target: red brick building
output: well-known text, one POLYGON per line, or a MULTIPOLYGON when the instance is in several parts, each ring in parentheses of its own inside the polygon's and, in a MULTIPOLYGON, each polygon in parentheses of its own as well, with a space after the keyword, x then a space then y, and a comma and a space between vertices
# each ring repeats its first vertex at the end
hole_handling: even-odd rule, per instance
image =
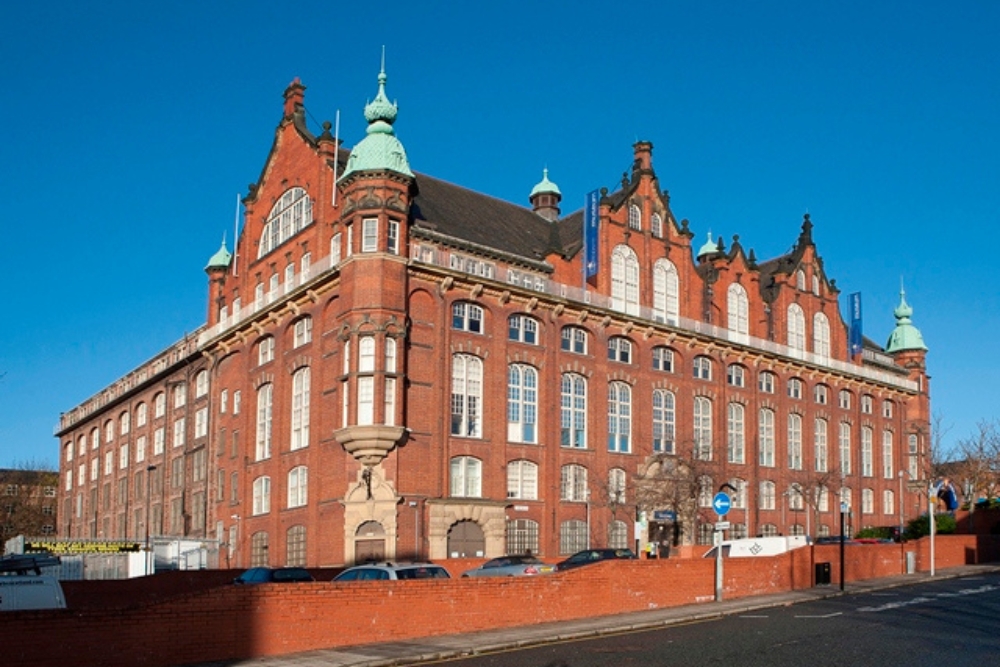
POLYGON ((653 168, 652 144, 638 141, 621 184, 590 196, 591 207, 562 216, 560 190, 544 173, 524 208, 412 171, 393 129, 397 108, 386 98, 383 72, 376 99, 365 107, 368 134, 349 151, 339 146, 327 122, 318 137, 305 126, 304 87, 296 80, 285 90, 283 115, 260 177, 243 200, 246 217, 233 255, 224 245, 209 261, 206 325, 61 417, 60 536, 118 538, 160 534, 219 539, 233 567, 254 564, 334 565, 367 558, 440 558, 531 551, 552 558, 592 545, 632 546, 636 538, 702 544, 711 540, 711 496, 722 487, 733 493, 730 536, 788 533, 837 534, 841 500, 851 506, 851 527, 896 525, 917 501, 907 482, 924 477, 930 408, 925 348, 904 301, 896 312, 898 325, 885 350, 869 340, 851 350, 836 286, 820 259, 807 215, 791 253, 762 262, 739 241, 710 240, 696 249, 687 220, 677 221, 653 168))

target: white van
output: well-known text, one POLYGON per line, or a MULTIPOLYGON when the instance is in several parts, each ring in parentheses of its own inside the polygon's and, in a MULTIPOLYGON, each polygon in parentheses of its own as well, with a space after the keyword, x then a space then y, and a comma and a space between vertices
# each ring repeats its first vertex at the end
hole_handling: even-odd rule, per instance
POLYGON ((723 557, 758 557, 778 555, 797 548, 807 546, 809 539, 805 536, 778 536, 774 537, 758 537, 723 541, 720 546, 714 546, 704 554, 704 558, 716 558, 716 549, 721 548, 723 557))
POLYGON ((13 611, 47 609, 65 609, 66 605, 64 594, 59 581, 54 577, 42 575, 0 575, 0 611, 13 611))

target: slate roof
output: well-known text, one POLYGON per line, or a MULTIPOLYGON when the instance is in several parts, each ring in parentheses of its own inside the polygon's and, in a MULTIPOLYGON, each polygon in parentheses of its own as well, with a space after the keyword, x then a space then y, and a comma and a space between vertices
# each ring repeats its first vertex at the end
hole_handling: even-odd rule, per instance
POLYGON ((550 222, 527 207, 516 205, 418 172, 416 179, 419 191, 411 205, 411 222, 414 227, 428 230, 477 245, 520 257, 533 262, 543 261, 551 252, 570 257, 579 247, 582 233, 582 211, 555 222, 550 222))

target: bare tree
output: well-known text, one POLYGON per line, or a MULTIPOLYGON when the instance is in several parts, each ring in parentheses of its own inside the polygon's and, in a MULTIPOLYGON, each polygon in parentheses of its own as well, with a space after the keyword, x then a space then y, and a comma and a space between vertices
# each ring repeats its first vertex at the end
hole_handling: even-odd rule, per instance
POLYGON ((31 461, 16 464, 14 468, 0 470, 0 545, 17 535, 38 536, 54 533, 56 523, 56 495, 58 475, 49 464, 31 461))
POLYGON ((673 513, 675 526, 679 526, 681 530, 674 535, 674 542, 694 541, 699 522, 705 518, 700 516, 699 498, 707 493, 710 498, 714 490, 710 481, 712 470, 711 463, 698 458, 671 454, 657 454, 648 458, 640 467, 635 480, 636 505, 639 510, 647 512, 666 511, 673 513))
POLYGON ((801 499, 807 513, 807 533, 811 534, 816 531, 819 521, 821 504, 834 502, 839 504, 839 472, 826 471, 828 472, 801 472, 793 478, 789 493, 791 502, 793 495, 801 499), (837 488, 831 489, 832 483, 837 483, 837 488))
POLYGON ((981 497, 988 500, 997 497, 1000 490, 1000 424, 996 420, 978 422, 976 430, 970 437, 957 441, 957 459, 949 464, 945 469, 960 485, 966 500, 970 501, 970 507, 974 506, 976 499, 981 497))

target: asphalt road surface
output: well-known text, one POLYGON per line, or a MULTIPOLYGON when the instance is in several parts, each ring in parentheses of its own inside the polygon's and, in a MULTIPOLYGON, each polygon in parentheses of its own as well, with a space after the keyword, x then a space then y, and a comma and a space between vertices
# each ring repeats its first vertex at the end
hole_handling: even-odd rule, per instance
POLYGON ((1000 667, 1000 572, 980 576, 945 580, 863 594, 844 596, 724 618, 650 630, 430 663, 458 667, 718 667, 827 667, 861 666, 890 667, 1000 667))

